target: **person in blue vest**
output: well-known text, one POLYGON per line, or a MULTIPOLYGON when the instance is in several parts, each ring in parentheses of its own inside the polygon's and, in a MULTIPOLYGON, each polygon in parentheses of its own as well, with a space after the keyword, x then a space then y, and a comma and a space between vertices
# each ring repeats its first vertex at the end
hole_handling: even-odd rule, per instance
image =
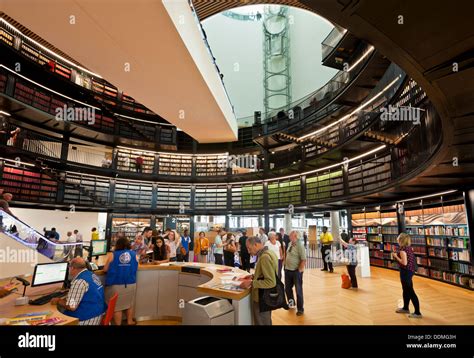
POLYGON ((115 325, 121 325, 123 311, 126 311, 127 325, 135 325, 136 323, 133 318, 135 301, 136 287, 136 278, 138 266, 137 256, 135 251, 131 250, 131 246, 130 242, 125 236, 117 240, 114 251, 108 254, 107 260, 103 270, 107 273, 105 284, 105 297, 107 303, 117 292, 118 298, 115 308, 114 317, 114 321, 115 325))
POLYGON ((107 308, 104 297, 104 288, 99 278, 92 272, 88 270, 84 259, 80 257, 76 257, 69 262, 69 271, 73 279, 66 299, 60 298, 53 298, 50 304, 55 304, 62 310, 64 314, 79 319, 79 325, 100 325, 103 315, 107 308))

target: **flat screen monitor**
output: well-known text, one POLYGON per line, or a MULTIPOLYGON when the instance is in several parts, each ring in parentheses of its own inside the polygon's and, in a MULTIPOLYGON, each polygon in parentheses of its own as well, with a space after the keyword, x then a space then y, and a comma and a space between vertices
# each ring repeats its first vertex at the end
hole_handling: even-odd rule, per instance
POLYGON ((93 240, 92 242, 91 240, 92 252, 92 256, 98 256, 107 254, 107 241, 105 240, 93 240))
POLYGON ((34 271, 32 283, 32 287, 45 285, 59 283, 63 283, 68 277, 68 262, 60 262, 58 263, 49 263, 37 264, 34 271))

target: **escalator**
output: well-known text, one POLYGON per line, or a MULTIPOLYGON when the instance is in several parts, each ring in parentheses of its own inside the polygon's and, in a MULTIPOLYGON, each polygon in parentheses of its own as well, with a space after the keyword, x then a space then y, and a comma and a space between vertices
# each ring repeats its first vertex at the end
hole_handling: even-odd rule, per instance
MULTIPOLYGON (((76 253, 82 250, 83 243, 71 243, 49 239, 44 236, 27 224, 18 219, 13 217, 5 212, 0 211, 0 249, 5 253, 16 253, 17 259, 9 263, 21 263, 21 261, 34 267, 35 264, 45 262, 62 262, 67 261, 76 256, 76 253), (21 253, 22 257, 32 258, 33 259, 20 260, 19 250, 22 249, 21 253)), ((4 277, 5 261, 1 265, 0 278, 4 277)))

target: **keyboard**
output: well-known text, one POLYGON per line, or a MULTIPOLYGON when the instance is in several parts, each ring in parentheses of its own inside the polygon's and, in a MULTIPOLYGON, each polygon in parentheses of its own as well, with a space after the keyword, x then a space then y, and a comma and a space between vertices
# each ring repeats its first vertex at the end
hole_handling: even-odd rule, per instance
POLYGON ((67 291, 58 291, 51 293, 29 301, 29 304, 32 305, 43 305, 50 302, 52 298, 61 297, 66 295, 67 293, 67 291))

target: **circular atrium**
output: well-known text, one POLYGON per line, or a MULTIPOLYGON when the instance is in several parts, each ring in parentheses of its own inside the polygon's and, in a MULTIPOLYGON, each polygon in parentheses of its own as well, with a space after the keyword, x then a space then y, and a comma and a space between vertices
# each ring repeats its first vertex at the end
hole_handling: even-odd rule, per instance
POLYGON ((474 151, 474 85, 473 62, 474 34, 466 0, 455 10, 446 1, 435 4, 389 0, 383 2, 302 0, 266 1, 215 1, 197 0, 121 1, 112 7, 105 1, 22 1, 5 0, 0 9, 0 251, 21 250, 34 256, 31 263, 1 261, 0 293, 11 285, 11 278, 21 277, 33 286, 24 289, 31 299, 53 291, 55 295, 21 303, 18 295, 0 298, 0 317, 11 323, 16 314, 45 310, 41 302, 55 303, 51 324, 101 324, 115 299, 110 324, 167 325, 413 325, 473 325, 474 151), (90 274, 89 291, 97 280, 105 287, 104 310, 93 314, 69 303, 79 276, 90 274), (137 253, 133 291, 116 283, 124 276, 111 276, 123 264, 123 251, 137 253), (277 285, 281 279, 284 304, 264 311, 256 296, 277 285), (277 264, 277 280, 267 287, 248 274, 265 276, 266 254, 277 264), (364 308, 344 316, 326 312, 324 297, 334 298, 334 310, 345 310, 346 301, 364 308), (64 282, 63 298, 50 288, 64 282))

